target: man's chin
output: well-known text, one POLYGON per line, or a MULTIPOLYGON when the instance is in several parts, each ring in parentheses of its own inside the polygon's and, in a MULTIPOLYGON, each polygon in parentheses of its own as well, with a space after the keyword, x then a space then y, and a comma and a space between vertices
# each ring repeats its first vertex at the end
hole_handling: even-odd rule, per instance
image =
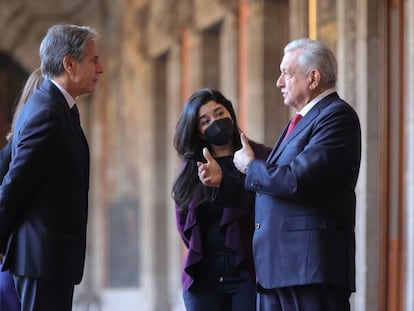
POLYGON ((95 92, 96 87, 92 87, 94 88, 91 88, 84 92, 86 93, 83 94, 91 94, 95 92))

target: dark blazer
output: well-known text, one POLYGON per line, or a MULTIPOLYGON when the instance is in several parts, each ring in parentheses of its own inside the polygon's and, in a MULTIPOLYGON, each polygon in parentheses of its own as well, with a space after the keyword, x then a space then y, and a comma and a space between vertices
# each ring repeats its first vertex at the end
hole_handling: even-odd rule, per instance
POLYGON ((3 146, 0 150, 0 184, 1 182, 8 170, 11 159, 11 150, 12 142, 10 141, 8 141, 6 145, 3 146))
POLYGON ((15 275, 63 281, 75 284, 80 282, 83 272, 86 243, 86 231, 88 206, 89 170, 89 152, 87 143, 79 124, 72 116, 65 98, 51 81, 45 80, 41 87, 33 93, 21 111, 13 133, 12 156, 9 170, 0 187, 0 251, 6 252, 3 270, 9 269, 15 275))
POLYGON ((355 111, 335 93, 324 98, 312 108, 296 126, 286 140, 282 142, 285 131, 278 140, 271 153, 266 161, 255 160, 250 164, 245 182, 246 188, 256 192, 256 200, 255 231, 253 241, 254 256, 257 280, 260 286, 267 289, 316 283, 329 283, 351 291, 355 291, 355 238, 354 233, 356 200, 354 191, 359 171, 361 152, 361 137, 359 120, 355 111))
MULTIPOLYGON (((223 213, 221 221, 221 227, 226 228, 225 245, 235 251, 237 255, 236 264, 240 271, 239 272, 246 278, 254 282, 255 278, 252 248, 252 238, 254 226, 254 193, 245 190, 244 183, 244 175, 241 173, 239 177, 224 175, 220 186, 211 201, 224 207, 223 213)), ((176 222, 179 234, 188 250, 184 262, 182 274, 182 285, 184 290, 188 290, 194 282, 194 270, 196 266, 204 257, 200 224, 197 213, 199 207, 198 203, 202 197, 202 187, 201 182, 191 201, 186 212, 179 212, 176 207, 176 222)), ((270 148, 252 142, 252 147, 257 157, 265 160, 270 151, 270 148)))
MULTIPOLYGON (((14 283, 12 276, 8 271, 0 272, 0 310, 15 311, 20 311, 21 307, 20 302, 15 290, 14 283)), ((8 170, 11 157, 11 149, 12 143, 10 140, 0 151, 0 183, 8 170)), ((0 271, 2 267, 0 264, 0 271)))

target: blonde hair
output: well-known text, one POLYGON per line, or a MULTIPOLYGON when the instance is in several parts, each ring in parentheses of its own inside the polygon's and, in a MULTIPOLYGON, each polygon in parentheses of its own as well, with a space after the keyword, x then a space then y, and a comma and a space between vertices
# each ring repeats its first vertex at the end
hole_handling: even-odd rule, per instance
POLYGON ((40 67, 36 69, 29 75, 29 76, 24 86, 18 102, 15 111, 13 115, 12 121, 11 128, 10 132, 9 132, 6 137, 9 141, 12 135, 15 124, 16 121, 22 107, 27 101, 30 96, 33 92, 34 91, 39 88, 43 81, 42 73, 41 72, 40 67))

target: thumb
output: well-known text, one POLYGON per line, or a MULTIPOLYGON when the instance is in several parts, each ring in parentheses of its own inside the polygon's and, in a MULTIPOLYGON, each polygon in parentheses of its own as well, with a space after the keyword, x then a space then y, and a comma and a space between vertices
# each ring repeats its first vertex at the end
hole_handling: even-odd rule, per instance
POLYGON ((209 162, 213 160, 213 158, 211 154, 208 149, 209 148, 203 148, 203 154, 204 158, 208 161, 206 162, 209 162))
POLYGON ((247 146, 249 146, 249 142, 247 137, 245 133, 241 133, 240 136, 241 141, 243 149, 244 148, 247 146))

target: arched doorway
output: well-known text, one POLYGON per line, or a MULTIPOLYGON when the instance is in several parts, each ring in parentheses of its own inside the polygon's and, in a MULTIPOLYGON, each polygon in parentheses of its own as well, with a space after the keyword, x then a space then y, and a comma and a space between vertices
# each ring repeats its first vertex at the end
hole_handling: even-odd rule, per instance
POLYGON ((5 135, 9 132, 13 113, 19 96, 25 81, 28 77, 28 73, 16 62, 5 53, 0 52, 0 146, 3 146, 6 142, 5 135))

